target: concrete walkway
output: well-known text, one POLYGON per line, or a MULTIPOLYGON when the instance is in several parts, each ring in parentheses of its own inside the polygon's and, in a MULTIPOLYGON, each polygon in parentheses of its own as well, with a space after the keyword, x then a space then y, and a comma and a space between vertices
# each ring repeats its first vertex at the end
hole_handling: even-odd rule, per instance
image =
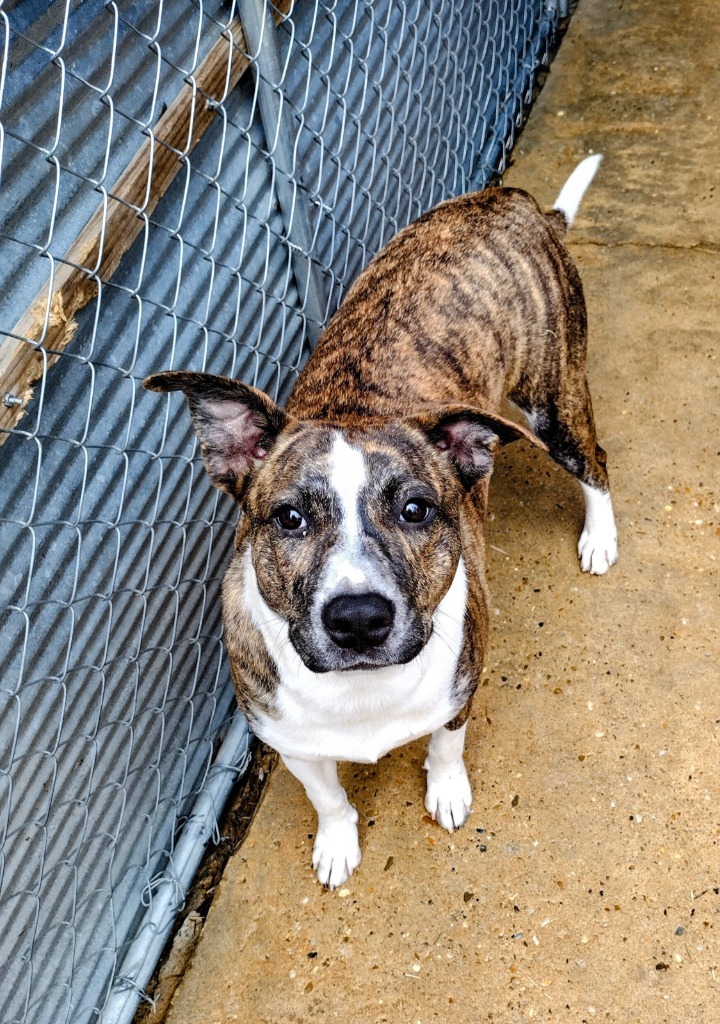
POLYGON ((485 678, 476 699, 466 758, 476 800, 468 824, 451 838, 430 821, 423 809, 423 742, 395 752, 373 767, 346 765, 343 777, 361 814, 362 866, 339 893, 323 892, 310 870, 314 818, 298 784, 282 769, 275 772, 246 843, 229 863, 193 963, 175 998, 169 1024, 325 1024, 404 1024, 549 1021, 627 1024, 711 1024, 720 1019, 720 719, 718 600, 720 442, 717 344, 720 319, 720 144, 720 8, 709 0, 676 4, 645 0, 582 0, 518 148, 506 183, 526 187, 548 205, 578 159, 592 149, 607 156, 570 239, 584 279, 591 323, 590 377, 601 440, 607 449, 620 531, 620 563, 603 579, 583 576, 575 561, 582 502, 575 484, 544 457, 519 445, 505 452, 492 484, 489 534, 494 626, 485 678))

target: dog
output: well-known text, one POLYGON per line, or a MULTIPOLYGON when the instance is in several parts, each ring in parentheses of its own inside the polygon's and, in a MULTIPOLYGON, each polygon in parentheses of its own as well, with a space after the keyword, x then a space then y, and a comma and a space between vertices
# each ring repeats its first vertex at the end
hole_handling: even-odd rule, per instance
POLYGON ((587 513, 578 549, 582 570, 601 575, 617 559, 617 536, 603 450, 597 440, 585 371, 586 313, 579 273, 561 241, 601 160, 595 155, 577 165, 549 214, 521 189, 492 188, 443 202, 398 233, 361 273, 329 323, 283 410, 265 394, 237 380, 195 372, 160 372, 143 381, 151 391, 185 393, 209 477, 240 506, 234 554, 222 585, 225 636, 237 698, 255 734, 279 752, 289 771, 301 781, 319 817, 312 860, 320 882, 331 889, 343 884, 361 861, 356 811, 338 780, 337 761, 375 762, 393 748, 430 733, 425 807, 450 833, 465 822, 473 799, 463 759, 466 725, 489 634, 483 527, 494 456, 499 447, 520 438, 543 449, 581 483, 587 513), (527 429, 498 413, 504 396, 524 412, 527 429))

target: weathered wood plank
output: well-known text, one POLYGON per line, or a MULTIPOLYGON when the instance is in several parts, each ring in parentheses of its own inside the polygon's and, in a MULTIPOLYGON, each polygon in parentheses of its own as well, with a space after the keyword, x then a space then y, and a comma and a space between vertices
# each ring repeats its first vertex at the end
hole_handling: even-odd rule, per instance
MULTIPOLYGON (((77 330, 76 314, 98 294, 96 280, 109 280, 182 167, 184 158, 191 153, 214 118, 216 105, 222 103, 250 65, 240 20, 235 17, 164 113, 67 252, 63 260, 55 263, 53 273, 8 336, 0 336, 0 429, 0 445, 9 437, 8 433, 23 416, 36 384, 69 344, 77 330)), ((291 11, 294 0, 277 0, 276 23, 291 11)))

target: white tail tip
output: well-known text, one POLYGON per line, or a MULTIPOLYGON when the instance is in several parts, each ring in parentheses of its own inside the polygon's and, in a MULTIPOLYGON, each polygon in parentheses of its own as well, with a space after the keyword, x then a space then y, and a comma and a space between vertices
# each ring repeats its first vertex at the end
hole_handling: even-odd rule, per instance
POLYGON ((568 227, 572 225, 583 197, 594 177, 602 160, 602 154, 594 154, 582 160, 573 171, 563 186, 553 208, 563 213, 566 219, 568 227))

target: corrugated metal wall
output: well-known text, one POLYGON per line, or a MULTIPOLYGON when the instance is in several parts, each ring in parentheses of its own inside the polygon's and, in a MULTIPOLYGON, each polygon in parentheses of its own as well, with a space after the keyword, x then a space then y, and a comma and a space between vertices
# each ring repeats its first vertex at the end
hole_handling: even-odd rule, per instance
MULTIPOLYGON (((553 23, 555 5, 541 0, 345 0, 286 4, 271 38, 265 23, 259 77, 254 63, 224 95, 223 82, 249 45, 239 32, 237 5, 216 0, 21 1, 0 3, 0 399, 4 411, 0 443, 0 658, 0 1021, 40 1024, 126 1019, 148 970, 137 965, 136 933, 167 926, 184 893, 173 857, 234 712, 234 702, 221 639, 219 584, 231 548, 235 510, 206 480, 183 402, 142 392, 144 375, 170 366, 241 376, 276 397, 285 395, 322 324, 367 259, 410 219, 448 195, 480 187, 501 167, 553 23), (130 201, 117 182, 148 140, 174 164, 160 198, 146 166, 145 202, 130 201), (185 145, 163 143, 159 127, 185 89, 185 145), (110 274, 102 258, 130 217, 138 233, 110 274), (86 255, 75 242, 99 210, 100 248, 86 255), (158 891, 171 892, 161 927, 151 915, 158 891), (201 132, 191 123, 208 94, 213 116, 201 132), (204 74, 210 64, 220 73, 220 96, 207 90, 204 74), (87 292, 68 309, 68 288, 87 292)), ((235 725, 231 775, 247 762, 247 731, 235 725)))

